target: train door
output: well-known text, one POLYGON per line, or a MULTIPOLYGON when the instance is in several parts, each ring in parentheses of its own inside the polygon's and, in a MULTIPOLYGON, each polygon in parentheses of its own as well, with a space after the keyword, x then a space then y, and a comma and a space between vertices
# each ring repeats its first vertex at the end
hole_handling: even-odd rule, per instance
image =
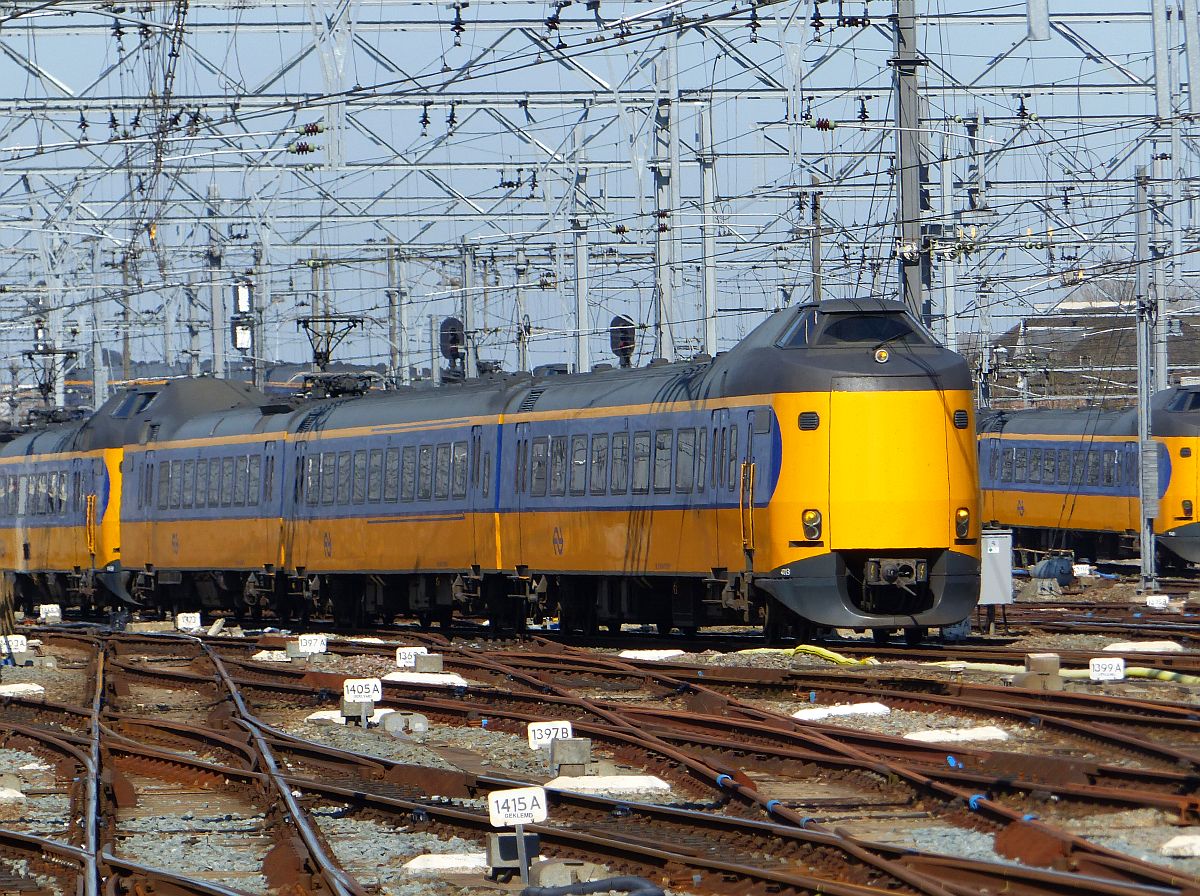
POLYGON ((129 538, 133 552, 127 550, 121 555, 125 566, 140 567, 151 560, 154 526, 158 506, 165 506, 167 495, 159 493, 164 483, 160 475, 155 451, 147 450, 142 455, 142 468, 146 481, 142 506, 136 513, 136 518, 141 522, 139 527, 126 527, 137 533, 137 538, 129 538))
POLYGON ((297 540, 309 489, 313 484, 305 481, 307 466, 307 441, 297 441, 292 455, 293 465, 289 472, 286 463, 280 465, 283 473, 280 477, 281 517, 281 565, 284 570, 293 571, 300 565, 306 565, 296 556, 299 548, 297 540))
POLYGON ((709 484, 711 488, 712 530, 714 534, 714 566, 726 568, 739 566, 737 546, 731 543, 731 539, 737 537, 737 531, 729 515, 731 503, 728 486, 730 414, 728 409, 713 410, 711 415, 709 484))
POLYGON ((514 498, 516 513, 515 553, 508 558, 509 562, 516 565, 524 564, 527 556, 525 541, 526 520, 525 515, 528 509, 530 492, 529 471, 531 444, 530 427, 529 423, 518 423, 515 429, 516 433, 514 457, 514 498))
POLYGON ((468 506, 467 511, 471 518, 474 543, 473 557, 483 571, 500 569, 499 545, 496 516, 493 511, 494 507, 491 447, 484 442, 483 426, 472 426, 469 449, 470 474, 468 489, 468 506))
POLYGON ((767 451, 766 436, 770 430, 770 413, 763 409, 747 411, 745 425, 743 429, 745 446, 738 467, 740 478, 738 485, 739 531, 742 551, 746 571, 753 571, 755 547, 755 496, 757 489, 758 471, 757 454, 767 451))

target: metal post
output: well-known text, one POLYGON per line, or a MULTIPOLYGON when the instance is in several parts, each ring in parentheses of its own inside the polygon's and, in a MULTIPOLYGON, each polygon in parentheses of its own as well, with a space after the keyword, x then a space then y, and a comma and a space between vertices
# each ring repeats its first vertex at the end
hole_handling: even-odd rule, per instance
MULTIPOLYGON (((812 273, 812 292, 813 302, 819 304, 822 300, 822 256, 823 248, 822 239, 823 235, 821 206, 822 194, 819 190, 814 189, 811 196, 811 222, 812 226, 811 245, 812 273)), ((819 184, 819 178, 813 174, 812 184, 815 189, 819 184)))
MULTIPOLYGON (((323 308, 321 300, 321 276, 317 249, 311 249, 309 262, 311 278, 311 315, 316 321, 324 317, 323 308)), ((312 363, 312 369, 314 373, 319 372, 320 368, 315 356, 312 363)))
POLYGON ((1160 152, 1153 152, 1153 194, 1149 201, 1153 207, 1150 222, 1152 237, 1150 256, 1153 260, 1153 275, 1150 294, 1153 302, 1153 380, 1155 392, 1165 390, 1169 385, 1168 327, 1167 302, 1167 279, 1166 245, 1162 233, 1166 225, 1162 191, 1165 180, 1165 160, 1160 152))
POLYGON ((575 350, 576 372, 583 373, 590 370, 588 297, 588 238, 586 217, 579 217, 573 222, 574 256, 575 338, 575 350))
POLYGON ((524 885, 528 886, 529 882, 529 858, 526 850, 524 824, 518 824, 514 826, 517 840, 518 859, 520 864, 520 870, 521 880, 524 885))
MULTIPOLYGON (((945 346, 952 351, 957 351, 957 312, 956 301, 957 257, 956 253, 952 253, 941 259, 943 279, 942 284, 945 346)), ((952 192, 952 172, 950 139, 947 134, 942 140, 941 179, 941 192, 943 231, 955 219, 952 192)))
POLYGON ((393 238, 389 238, 389 244, 386 255, 388 315, 388 346, 389 350, 388 381, 393 385, 399 382, 401 363, 400 355, 399 312, 400 301, 397 252, 393 238))
POLYGON ((92 265, 92 281, 90 309, 92 337, 91 344, 93 387, 93 408, 98 410, 108 398, 108 373, 101 331, 100 303, 98 278, 99 248, 98 242, 93 242, 91 259, 92 265))
POLYGON ((200 374, 200 332, 197 313, 198 295, 197 274, 193 272, 188 275, 188 284, 186 289, 187 301, 187 324, 189 339, 188 362, 188 375, 197 378, 200 374))
POLYGON ((219 213, 219 189, 215 183, 208 186, 209 243, 208 263, 209 271, 212 330, 213 365, 213 377, 224 378, 227 374, 226 342, 228 338, 225 308, 225 298, 221 287, 220 272, 222 257, 221 237, 216 219, 219 213))
POLYGON ((429 315, 430 355, 430 375, 432 384, 436 386, 441 383, 441 373, 439 357, 439 349, 440 341, 438 320, 435 315, 429 315))
MULTIPOLYGON (((1197 90, 1200 85, 1200 35, 1197 30, 1200 23, 1198 15, 1197 0, 1182 0, 1182 11, 1183 27, 1187 68, 1188 100, 1188 111, 1194 115, 1200 112, 1200 101, 1197 90)), ((1176 157, 1176 165, 1180 162, 1176 157)))
POLYGON ((397 283, 399 315, 398 320, 399 327, 397 348, 400 371, 400 383, 408 386, 411 382, 409 351, 409 307, 411 299, 407 275, 407 256, 401 256, 399 260, 399 275, 397 283))
POLYGON ((265 311, 270 305, 270 275, 265 271, 266 249, 261 241, 255 250, 255 262, 251 280, 252 286, 251 327, 252 337, 251 365, 252 383, 256 388, 264 388, 266 375, 264 317, 265 311))
POLYGON ((469 380, 478 376, 476 335, 474 321, 474 279, 476 258, 474 246, 464 239, 462 243, 462 299, 464 339, 464 377, 469 380))
POLYGON ((1153 46, 1155 102, 1156 116, 1160 125, 1167 123, 1171 116, 1171 108, 1170 95, 1171 91, 1169 58, 1170 50, 1167 19, 1167 0, 1151 0, 1151 9, 1153 46))
POLYGON ((122 349, 122 374, 123 384, 127 385, 131 377, 131 359, 130 316, 129 302, 131 297, 130 293, 129 260, 128 253, 123 253, 121 267, 122 281, 120 322, 122 349))
POLYGON ((699 160, 701 172, 702 281, 703 351, 710 356, 716 356, 717 350, 716 222, 715 210, 716 192, 715 157, 711 144, 711 108, 707 105, 700 108, 698 135, 699 160))
POLYGON ((1137 313, 1137 359, 1138 365, 1137 408, 1139 450, 1139 495, 1141 511, 1140 540, 1141 566, 1141 591, 1157 591, 1154 522, 1158 512, 1157 463, 1157 443, 1151 439, 1152 427, 1151 399, 1152 395, 1151 342, 1153 308, 1148 294, 1149 232, 1148 180, 1144 166, 1137 166, 1135 173, 1135 297, 1137 313))
POLYGON ((664 54, 655 63, 655 77, 658 96, 655 125, 654 183, 655 193, 655 216, 653 224, 655 232, 655 356, 673 361, 675 352, 672 321, 673 269, 672 212, 671 200, 670 133, 673 127, 674 106, 668 88, 671 82, 670 56, 664 54))
POLYGON ((517 249, 515 272, 515 300, 516 310, 518 370, 524 372, 529 370, 528 353, 529 324, 525 307, 525 299, 524 292, 528 276, 529 266, 524 249, 517 249))
POLYGON ((915 0, 896 0, 893 28, 894 57, 890 62, 894 70, 897 110, 897 153, 899 198, 897 203, 898 271, 901 298, 910 309, 928 324, 928 312, 923 303, 920 266, 921 248, 920 161, 922 142, 919 113, 918 68, 925 63, 916 50, 915 0))

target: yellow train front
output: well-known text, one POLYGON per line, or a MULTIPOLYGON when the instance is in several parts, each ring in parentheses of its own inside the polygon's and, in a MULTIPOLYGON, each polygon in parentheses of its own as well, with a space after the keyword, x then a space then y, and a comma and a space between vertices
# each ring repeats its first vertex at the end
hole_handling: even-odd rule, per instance
MULTIPOLYGON (((1137 555, 1141 513, 1139 497, 1139 458, 1135 410, 1043 409, 992 412, 980 420, 979 446, 984 519, 1013 528, 1018 545, 1038 549, 1071 550, 1083 558, 1114 558, 1137 555)), ((1196 517, 1200 491, 1200 386, 1180 386, 1156 394, 1152 401, 1152 439, 1157 443, 1159 512, 1153 524, 1163 561, 1175 565, 1200 562, 1200 518, 1196 517)))

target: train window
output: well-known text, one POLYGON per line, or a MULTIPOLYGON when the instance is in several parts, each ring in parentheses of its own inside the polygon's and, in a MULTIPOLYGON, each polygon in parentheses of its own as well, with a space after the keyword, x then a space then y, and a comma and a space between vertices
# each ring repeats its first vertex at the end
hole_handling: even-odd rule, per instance
POLYGON ((82 508, 82 499, 81 474, 77 471, 73 473, 72 505, 72 509, 77 512, 82 508))
POLYGON ((437 446, 436 450, 434 480, 434 499, 445 499, 449 497, 450 481, 450 472, 451 446, 447 442, 437 446))
POLYGON ((304 492, 305 502, 309 505, 316 505, 320 498, 320 455, 309 455, 304 458, 304 492))
POLYGON ((423 445, 419 447, 418 455, 417 498, 421 500, 429 500, 432 494, 433 452, 432 446, 423 445))
POLYGON ((479 473, 481 492, 484 497, 488 497, 490 490, 490 480, 491 476, 490 455, 490 451, 484 451, 482 457, 481 468, 479 473))
POLYGON ((785 347, 820 346, 835 346, 849 344, 876 344, 886 342, 890 344, 915 345, 928 345, 928 340, 913 324, 905 314, 896 312, 825 315, 817 314, 815 322, 816 332, 810 312, 800 319, 779 344, 785 347))
POLYGON ((1071 483, 1074 485, 1082 484, 1084 478, 1085 470, 1086 452, 1081 450, 1072 451, 1072 464, 1071 483))
POLYGON ((1066 484, 1070 481, 1071 465, 1071 451, 1068 449, 1058 449, 1057 454, 1057 472, 1056 481, 1060 484, 1066 484))
POLYGON ((177 460, 169 462, 169 501, 168 506, 173 509, 180 506, 182 483, 181 462, 177 460))
POLYGON ((1042 474, 1042 449, 1038 448, 1029 448, 1028 475, 1028 481, 1032 483, 1040 483, 1042 474))
POLYGON ((1111 487, 1115 485, 1118 479, 1117 456, 1117 452, 1110 450, 1106 450, 1102 452, 1102 468, 1101 472, 1103 485, 1111 487))
POLYGON ((321 505, 333 505, 336 495, 336 464, 336 454, 332 452, 322 452, 321 457, 320 468, 321 505))
POLYGON ((1015 455, 1015 449, 1006 447, 1002 451, 1001 482, 1011 482, 1013 479, 1013 471, 1015 455))
POLYGON ((245 456, 239 456, 234 459, 234 486, 233 503, 238 506, 242 506, 246 504, 247 482, 247 460, 245 456))
POLYGON ((196 462, 195 498, 194 503, 196 507, 205 507, 208 487, 208 462, 202 458, 196 462))
POLYGON ((183 476, 181 506, 185 508, 192 508, 194 505, 194 484, 195 464, 194 460, 185 460, 183 463, 183 476))
POLYGON ((644 431, 635 433, 633 439, 632 462, 632 491, 636 494, 646 494, 649 490, 649 480, 651 437, 649 432, 644 431))
POLYGON ((477 432, 472 437, 472 446, 470 470, 470 484, 472 488, 478 487, 480 474, 480 440, 477 432))
POLYGON ((549 441, 545 438, 533 439, 531 458, 531 482, 530 493, 534 496, 544 496, 547 491, 547 478, 549 441))
POLYGON ((1016 448, 1015 453, 1013 476, 1013 480, 1018 483, 1025 482, 1027 478, 1027 449, 1023 448, 1016 448))
POLYGON ((628 487, 629 453, 629 433, 620 432, 613 434, 611 442, 611 466, 610 487, 611 495, 626 494, 628 487))
POLYGON ((1042 474, 1042 482, 1049 484, 1054 483, 1056 478, 1056 451, 1052 448, 1046 448, 1043 453, 1042 474))
POLYGON ((669 430, 658 430, 655 434, 654 475, 654 492, 659 493, 666 493, 671 491, 672 457, 673 432, 669 430))
POLYGON ((379 502, 381 498, 382 486, 383 453, 381 449, 372 449, 369 454, 369 459, 367 477, 367 500, 371 502, 379 502))
POLYGON ((561 496, 565 494, 566 478, 566 437, 562 436, 551 437, 550 454, 550 482, 549 493, 553 496, 561 496))
POLYGON ((466 442, 456 442, 452 444, 451 463, 451 496, 458 499, 464 498, 467 492, 468 476, 468 451, 466 442))
POLYGON ((597 434, 592 436, 591 447, 590 492, 594 495, 604 495, 607 489, 608 455, 609 438, 607 434, 597 434))
POLYGON ((352 467, 352 500, 354 504, 362 504, 366 501, 367 481, 367 452, 363 450, 353 452, 352 467))
POLYGON ((696 468, 695 487, 697 492, 703 492, 705 487, 705 480, 707 475, 707 464, 706 453, 708 432, 707 427, 701 427, 697 429, 696 468))
MULTIPOLYGON (((383 478, 383 501, 394 504, 399 498, 400 474, 400 448, 392 447, 385 450, 383 478)), ((412 485, 411 469, 412 465, 410 461, 410 470, 408 494, 407 500, 411 500, 412 485)), ((408 452, 412 453, 411 447, 408 452)))
POLYGON ((132 392, 124 398, 112 414, 113 418, 123 419, 145 410, 159 393, 154 392, 132 392))
POLYGON ((695 475, 695 430, 691 428, 680 429, 676 434, 675 483, 675 491, 681 493, 691 492, 695 475))
POLYGON ((1087 461, 1086 472, 1088 485, 1097 485, 1100 483, 1101 471, 1101 453, 1096 450, 1089 450, 1087 453, 1087 461))
POLYGON ((528 440, 522 439, 518 439, 516 446, 516 452, 514 464, 514 493, 519 494, 524 491, 524 485, 527 461, 528 445, 528 440))
POLYGON ((729 431, 728 472, 728 486, 729 490, 733 490, 740 480, 740 476, 738 452, 738 426, 730 426, 729 431))
POLYGON ((261 489, 261 472, 262 458, 258 455, 253 455, 249 459, 247 482, 247 504, 253 506, 258 505, 261 489))
POLYGON ((169 463, 164 462, 159 465, 159 473, 157 491, 158 499, 157 504, 159 510, 166 509, 169 492, 169 463))
POLYGON ((221 462, 219 458, 211 458, 208 463, 208 506, 215 507, 219 505, 219 491, 221 475, 221 462))
POLYGON ((233 458, 228 457, 220 459, 220 505, 226 507, 231 505, 233 500, 234 486, 234 465, 233 458))
POLYGON ((415 446, 406 446, 402 452, 401 475, 401 501, 410 502, 414 500, 415 494, 417 459, 417 450, 415 446))
POLYGON ((751 412, 751 419, 752 429, 754 434, 769 434, 771 426, 771 416, 770 412, 764 409, 756 409, 751 412))
POLYGON ((572 495, 583 495, 586 490, 588 466, 588 437, 584 435, 571 435, 569 490, 572 495))
POLYGON ((351 479, 352 465, 351 452, 347 451, 337 452, 336 491, 335 503, 339 505, 345 505, 350 502, 351 490, 351 479))
POLYGON ((266 446, 268 453, 264 464, 262 482, 262 488, 263 504, 271 502, 273 491, 273 484, 275 469, 275 457, 273 451, 274 442, 268 442, 266 446))
POLYGON ((989 479, 993 482, 997 480, 1000 455, 1000 448, 993 442, 989 441, 989 479))
POLYGON ((33 480, 34 494, 33 506, 35 515, 44 515, 45 511, 45 501, 47 488, 46 483, 46 473, 37 473, 33 480))

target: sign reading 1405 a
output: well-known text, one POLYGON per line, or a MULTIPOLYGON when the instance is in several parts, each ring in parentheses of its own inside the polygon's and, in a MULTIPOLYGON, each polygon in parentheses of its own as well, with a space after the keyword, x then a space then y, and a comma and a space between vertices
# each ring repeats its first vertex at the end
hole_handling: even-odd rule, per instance
POLYGON ((348 678, 343 681, 343 699, 349 702, 380 702, 383 696, 381 679, 377 678, 354 679, 348 678))
POLYGON ((545 789, 541 787, 526 787, 491 792, 488 796, 489 818, 492 827, 505 827, 544 822, 547 817, 547 802, 545 789))

